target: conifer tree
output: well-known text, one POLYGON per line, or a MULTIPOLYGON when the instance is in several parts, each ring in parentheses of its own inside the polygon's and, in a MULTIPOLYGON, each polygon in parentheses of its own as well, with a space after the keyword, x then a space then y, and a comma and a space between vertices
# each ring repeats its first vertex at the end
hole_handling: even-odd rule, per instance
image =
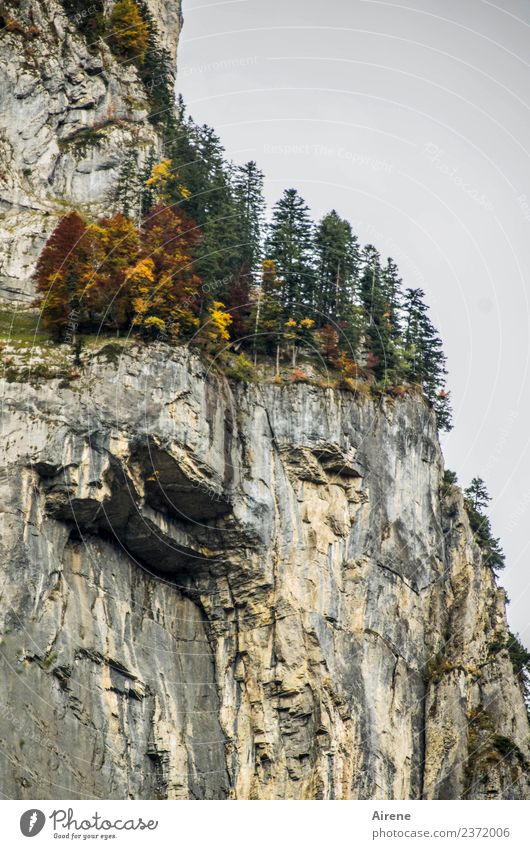
POLYGON ((104 31, 104 5, 103 0, 92 0, 88 8, 85 0, 62 0, 63 6, 67 15, 73 19, 79 31, 85 35, 89 49, 95 45, 98 38, 104 31))
POLYGON ((236 340, 245 339, 252 331, 250 322, 250 318, 253 307, 252 280, 250 274, 245 266, 241 266, 238 272, 233 275, 228 287, 227 307, 232 317, 232 321, 230 329, 232 337, 236 340))
POLYGON ((140 193, 140 221, 147 216, 156 202, 156 195, 155 188, 151 185, 149 185, 149 181, 152 176, 153 170, 157 162, 157 157, 155 149, 152 145, 148 152, 143 166, 140 173, 140 182, 141 186, 140 193))
POLYGON ((451 414, 449 396, 445 389, 446 361, 441 340, 428 315, 428 309, 424 299, 426 294, 420 289, 406 289, 403 306, 404 322, 403 341, 408 379, 421 385, 426 396, 434 406, 439 426, 448 431, 451 427, 451 414))
POLYGON ((397 265, 391 257, 388 257, 386 264, 382 270, 382 282, 386 301, 388 306, 390 330, 391 336, 397 341, 401 335, 400 317, 402 294, 402 282, 397 265))
POLYGON ((367 245, 363 251, 362 259, 363 263, 363 270, 360 281, 359 292, 365 327, 365 340, 371 366, 377 379, 385 382, 392 381, 395 376, 394 372, 399 362, 399 354, 396 343, 396 332, 393 320, 392 307, 389 301, 389 295, 379 254, 373 245, 367 245))
POLYGON ((184 104, 179 100, 179 112, 178 117, 172 117, 166 122, 165 131, 165 155, 171 159, 174 167, 181 176, 182 181, 189 191, 189 197, 183 202, 175 198, 175 202, 181 202, 183 208, 200 227, 204 224, 206 212, 205 207, 208 196, 208 169, 203 160, 199 147, 199 129, 195 124, 190 116, 187 116, 184 104))
POLYGON ((197 222, 202 232, 202 238, 196 253, 197 270, 202 279, 208 284, 213 297, 225 299, 232 277, 238 270, 238 248, 236 230, 237 213, 235 201, 233 196, 229 169, 224 158, 224 150, 218 138, 212 129, 205 125, 200 130, 198 136, 198 149, 203 179, 203 188, 198 206, 199 217, 197 222))
POLYGON ((265 202, 263 194, 263 185, 264 177, 254 161, 251 161, 235 169, 234 176, 234 195, 236 214, 236 221, 239 261, 240 265, 250 274, 256 273, 259 269, 262 256, 262 244, 265 216, 265 202))
POLYGON ((274 260, 278 275, 282 282, 282 302, 285 310, 292 318, 303 317, 308 311, 313 312, 316 298, 316 281, 314 257, 313 226, 307 205, 296 189, 287 189, 274 207, 266 249, 266 256, 274 260))
POLYGON ((484 563, 495 570, 502 569, 505 564, 505 557, 499 539, 493 536, 490 520, 484 512, 491 500, 483 480, 479 477, 474 477, 469 485, 464 491, 464 503, 476 541, 481 549, 484 563))
POLYGON ((485 510, 491 501, 491 497, 489 495, 484 481, 479 477, 474 477, 464 492, 465 496, 469 501, 474 509, 481 512, 485 510))
POLYGON ((156 126, 168 129, 173 126, 174 118, 174 66, 168 51, 160 46, 158 30, 154 19, 145 0, 136 0, 139 11, 147 29, 147 46, 139 67, 141 79, 149 95, 151 106, 150 121, 156 126))
POLYGON ((137 219, 140 214, 143 188, 143 175, 139 168, 136 147, 132 144, 126 151, 119 168, 115 185, 111 193, 111 202, 124 216, 137 219))
POLYGON ((322 218, 315 231, 316 267, 318 278, 315 306, 318 312, 316 320, 320 327, 330 320, 336 323, 344 320, 354 298, 355 289, 358 278, 360 257, 358 243, 349 223, 333 210, 322 218))
POLYGON ((342 317, 338 324, 339 329, 338 340, 339 350, 355 361, 358 356, 365 332, 365 323, 362 308, 353 303, 345 304, 342 310, 342 317))

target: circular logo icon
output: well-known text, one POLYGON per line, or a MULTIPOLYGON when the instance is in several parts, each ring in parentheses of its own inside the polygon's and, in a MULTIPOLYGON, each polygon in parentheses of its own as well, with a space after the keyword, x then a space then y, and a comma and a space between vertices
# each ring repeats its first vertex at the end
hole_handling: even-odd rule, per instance
POLYGON ((37 809, 30 809, 23 813, 20 819, 20 829, 23 835, 27 837, 32 837, 37 835, 41 831, 45 824, 46 820, 45 814, 41 811, 37 809))

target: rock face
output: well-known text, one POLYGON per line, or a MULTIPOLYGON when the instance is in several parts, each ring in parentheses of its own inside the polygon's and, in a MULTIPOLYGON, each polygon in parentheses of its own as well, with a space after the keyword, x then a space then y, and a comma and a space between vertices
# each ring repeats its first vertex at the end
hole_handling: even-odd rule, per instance
MULTIPOLYGON (((3 685, 0 691, 0 791, 12 798, 430 799, 434 798, 528 798, 528 723, 522 693, 506 650, 505 599, 474 541, 458 489, 442 485, 442 460, 432 413, 419 396, 381 402, 307 384, 231 384, 186 350, 108 346, 87 357, 79 379, 24 382, 11 371, 2 387, 2 463, 0 478, 0 522, 3 572, 0 593, 0 630, 3 685)), ((104 41, 83 34, 84 4, 75 0, 1 0, 0 235, 0 296, 31 301, 31 274, 41 246, 64 210, 73 207, 103 214, 125 153, 133 149, 140 165, 152 146, 160 155, 163 146, 149 117, 149 98, 132 63, 118 61, 104 41)), ((181 20, 180 0, 146 0, 159 29, 159 41, 175 59, 181 20)), ((111 9, 112 0, 95 0, 89 8, 111 9)))
MULTIPOLYGON (((0 5, 0 174, 0 297, 23 302, 31 301, 33 293, 31 276, 38 253, 64 210, 73 207, 103 213, 108 211, 108 198, 125 154, 133 147, 141 165, 151 147, 160 153, 161 141, 149 118, 151 108, 147 94, 133 62, 120 60, 113 54, 104 38, 91 36, 83 31, 83 22, 98 9, 98 0, 85 3, 68 0, 4 0, 0 5)), ((182 20, 180 0, 146 0, 156 22, 160 44, 175 58, 182 20)), ((105 9, 114 5, 106 1, 105 9)))
POLYGON ((442 460, 432 413, 419 396, 378 403, 344 392, 303 384, 230 384, 185 349, 171 353, 162 346, 105 348, 87 360, 80 378, 66 387, 53 380, 36 386, 14 382, 4 385, 3 422, 1 648, 5 682, 0 697, 0 734, 6 742, 0 769, 2 793, 14 798, 224 798, 361 799, 528 798, 528 723, 521 691, 506 651, 493 649, 506 638, 505 600, 473 539, 459 489, 442 487, 442 460))

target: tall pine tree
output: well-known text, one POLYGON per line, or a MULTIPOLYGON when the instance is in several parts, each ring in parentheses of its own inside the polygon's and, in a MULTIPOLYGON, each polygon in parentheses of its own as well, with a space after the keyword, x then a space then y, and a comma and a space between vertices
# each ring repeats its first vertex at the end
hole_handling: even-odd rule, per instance
POLYGON ((408 380, 420 385, 435 409, 439 426, 448 431, 451 427, 451 413, 449 401, 449 395, 445 389, 446 367, 446 360, 441 340, 428 315, 428 308, 425 302, 425 293, 420 289, 406 289, 403 307, 404 319, 403 342, 408 380))
POLYGON ((363 269, 360 280, 359 293, 365 328, 365 340, 369 362, 377 379, 386 383, 394 383, 396 376, 395 372, 399 364, 399 351, 397 345, 397 335, 387 282, 381 263, 380 256, 374 246, 367 244, 362 253, 363 269))
POLYGON ((312 312, 316 302, 316 280, 314 256, 313 226, 307 205, 296 189, 287 189, 274 207, 266 248, 266 256, 274 260, 278 275, 282 281, 282 301, 285 311, 292 317, 300 317, 312 312))
POLYGON ((264 177, 254 161, 251 161, 235 169, 233 181, 236 216, 235 229, 237 233, 239 260, 240 265, 250 274, 255 274, 259 272, 262 256, 262 247, 265 216, 265 202, 263 192, 263 185, 264 177))
POLYGON ((493 535, 490 521, 485 512, 491 500, 483 480, 479 477, 474 477, 469 485, 464 491, 464 503, 476 541, 481 549, 484 563, 495 570, 503 569, 505 563, 505 556, 498 538, 493 535))
POLYGON ((196 265, 198 274, 209 286, 212 297, 225 301, 233 277, 238 271, 237 217, 237 209, 232 189, 230 169, 224 158, 224 150, 218 138, 212 129, 205 125, 198 132, 198 150, 203 173, 204 184, 197 222, 202 232, 202 238, 196 253, 196 265))
POLYGON ((315 306, 318 312, 315 320, 320 327, 330 321, 334 323, 343 321, 348 313, 352 303, 358 278, 360 260, 358 242, 348 222, 342 218, 333 210, 322 218, 316 229, 315 236, 316 262, 318 281, 315 306))

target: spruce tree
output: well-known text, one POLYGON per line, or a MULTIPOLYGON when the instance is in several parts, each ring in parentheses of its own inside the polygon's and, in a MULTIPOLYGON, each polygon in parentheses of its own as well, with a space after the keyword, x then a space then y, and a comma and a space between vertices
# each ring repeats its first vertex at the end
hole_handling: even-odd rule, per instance
POLYGON ((464 491, 464 502, 469 521, 477 543, 481 549, 484 563, 495 570, 503 569, 505 563, 505 556, 498 538, 493 536, 490 520, 484 512, 491 500, 483 480, 479 477, 474 477, 469 485, 464 491))
POLYGON ((203 175, 204 185, 197 221, 202 232, 202 239, 196 255, 197 274, 209 285, 212 297, 225 299, 233 276, 238 270, 238 246, 236 233, 237 211, 231 183, 231 172, 224 158, 224 150, 218 138, 212 129, 205 125, 200 130, 198 136, 198 148, 203 175))
POLYGON ((448 394, 445 389, 446 361, 441 340, 428 315, 428 308, 424 301, 425 293, 420 289, 406 289, 403 308, 404 318, 403 341, 408 379, 421 385, 426 396, 433 404, 437 417, 438 424, 442 429, 451 430, 451 412, 448 394))
POLYGON ((199 132, 191 117, 186 116, 185 109, 182 103, 179 116, 169 121, 164 132, 164 155, 171 159, 173 166, 181 176, 182 182, 189 191, 189 196, 184 203, 181 198, 175 198, 173 203, 179 203, 189 216, 201 226, 205 216, 205 200, 207 188, 207 170, 203 163, 199 149, 198 136, 199 132))
POLYGON ((274 207, 269 234, 266 245, 266 256, 274 260, 278 274, 282 281, 282 301, 285 311, 293 317, 303 316, 312 311, 316 301, 316 281, 314 257, 313 226, 307 205, 296 189, 287 189, 274 207))
POLYGON ((265 215, 265 202, 263 194, 263 174, 253 160, 234 170, 234 196, 236 211, 236 216, 235 228, 237 232, 239 263, 251 275, 259 271, 260 264, 262 257, 262 243, 265 215))
POLYGON ((390 333, 395 340, 399 339, 401 335, 400 316, 402 293, 402 282, 397 265, 391 257, 387 257, 387 262, 382 271, 382 281, 389 314, 390 333))
POLYGON ((367 245, 362 253, 363 270, 360 278, 359 295, 364 322, 365 343, 368 353, 368 360, 377 379, 386 383, 395 381, 396 376, 395 371, 399 363, 396 326, 389 297, 389 291, 379 254, 373 245, 367 245))
POLYGON ((360 260, 358 243, 349 223, 333 210, 322 218, 316 229, 315 236, 316 264, 318 279, 318 284, 316 292, 315 306, 318 311, 316 322, 321 327, 329 321, 336 323, 344 320, 352 304, 359 271, 360 260))
POLYGON ((139 206, 140 218, 143 219, 147 216, 152 208, 156 204, 156 199, 154 189, 147 184, 152 175, 153 169, 157 162, 157 157, 155 149, 152 145, 148 152, 143 166, 141 170, 140 179, 141 186, 140 193, 140 202, 139 206))
POLYGON ((160 47, 159 34, 154 18, 145 0, 135 0, 147 28, 148 38, 147 48, 143 56, 139 69, 141 79, 149 95, 151 110, 149 120, 157 127, 168 128, 172 126, 174 121, 174 109, 175 105, 174 86, 175 79, 173 62, 167 50, 160 47))
POLYGON ((141 211, 143 184, 143 174, 139 168, 136 147, 133 143, 126 151, 119 168, 115 185, 112 191, 112 202, 119 212, 130 218, 137 218, 141 211))

